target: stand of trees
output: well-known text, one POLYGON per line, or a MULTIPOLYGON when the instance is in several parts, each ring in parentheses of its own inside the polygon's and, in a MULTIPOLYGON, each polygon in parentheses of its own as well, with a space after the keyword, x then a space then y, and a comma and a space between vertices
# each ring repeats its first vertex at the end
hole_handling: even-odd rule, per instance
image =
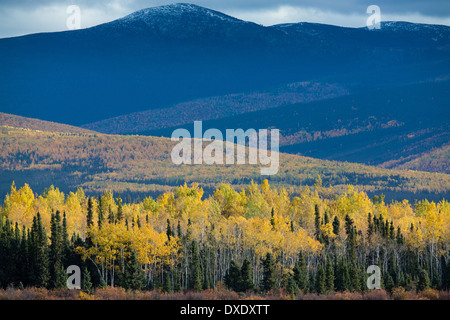
POLYGON ((304 188, 293 198, 285 190, 271 188, 266 180, 261 185, 251 184, 239 192, 226 185, 221 186, 210 198, 203 199, 203 190, 196 185, 178 187, 174 193, 166 193, 155 200, 149 197, 138 203, 124 203, 120 196, 107 192, 98 197, 86 197, 81 189, 66 196, 52 186, 43 195, 35 197, 27 185, 18 190, 13 186, 1 209, 0 230, 0 286, 65 288, 67 278, 66 267, 77 264, 82 270, 82 289, 89 292, 93 287, 115 286, 136 290, 158 289, 166 292, 215 288, 224 284, 233 291, 254 291, 267 292, 273 289, 286 288, 289 293, 307 292, 326 293, 336 291, 367 291, 367 266, 376 265, 381 269, 381 286, 388 290, 401 286, 407 290, 450 289, 450 205, 446 200, 438 203, 422 201, 412 205, 406 201, 385 204, 382 195, 369 199, 366 194, 349 187, 347 192, 340 195, 318 185, 315 189, 304 188))

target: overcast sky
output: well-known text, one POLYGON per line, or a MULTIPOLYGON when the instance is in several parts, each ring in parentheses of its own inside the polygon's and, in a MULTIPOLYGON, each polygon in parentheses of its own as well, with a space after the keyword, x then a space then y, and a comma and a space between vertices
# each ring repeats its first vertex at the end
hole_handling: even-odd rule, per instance
MULTIPOLYGON (((220 11, 238 18, 266 25, 301 21, 323 23, 342 26, 357 27, 365 26, 368 16, 366 12, 368 5, 376 5, 380 7, 382 21, 408 21, 413 22, 450 25, 450 0, 432 0, 428 1, 410 0, 269 0, 184 0, 184 1, 220 11)), ((81 10, 81 27, 86 28, 116 19, 140 9, 177 2, 175 1, 152 0, 19 0, 0 0, 0 37, 7 37, 40 32, 46 32, 67 30, 66 21, 69 14, 65 13, 69 5, 78 5, 81 10)))

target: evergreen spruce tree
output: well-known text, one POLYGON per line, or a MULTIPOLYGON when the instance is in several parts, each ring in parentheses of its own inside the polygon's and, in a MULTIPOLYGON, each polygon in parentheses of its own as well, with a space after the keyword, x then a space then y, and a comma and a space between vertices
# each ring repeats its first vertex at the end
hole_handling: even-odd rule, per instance
POLYGON ((396 235, 397 244, 400 245, 404 243, 403 235, 402 235, 400 226, 398 226, 397 231, 397 237, 396 235))
POLYGON ((136 222, 138 228, 141 228, 142 225, 141 224, 140 218, 138 215, 136 222))
POLYGON ((92 289, 92 284, 91 280, 90 273, 86 266, 83 269, 82 274, 81 289, 82 291, 87 293, 91 293, 92 289))
POLYGON ((387 271, 384 275, 384 279, 383 283, 384 285, 384 289, 385 289, 390 292, 394 288, 395 284, 392 275, 388 272, 387 271))
POLYGON ((20 275, 20 283, 27 285, 28 285, 29 281, 28 273, 30 260, 29 262, 29 252, 27 236, 27 231, 25 226, 23 226, 22 231, 22 235, 20 244, 19 255, 19 262, 18 267, 20 275))
POLYGON ((178 220, 177 229, 177 236, 180 238, 184 237, 183 236, 180 223, 180 220, 178 220))
POLYGON ((225 276, 224 281, 227 287, 232 290, 238 292, 240 291, 241 273, 241 271, 236 263, 232 260, 230 263, 230 266, 225 276))
POLYGON ((417 291, 423 291, 430 288, 431 285, 428 273, 426 269, 422 269, 419 275, 419 280, 417 286, 417 291))
POLYGON ((261 289, 266 292, 271 290, 275 288, 276 281, 275 274, 275 262, 271 254, 272 253, 268 253, 267 252, 266 257, 263 261, 263 274, 262 285, 261 289))
POLYGON ((337 291, 341 291, 350 290, 351 288, 351 284, 349 271, 346 263, 344 259, 342 258, 339 262, 337 270, 338 270, 336 277, 336 283, 335 281, 337 291))
POLYGON ((68 266, 70 261, 72 260, 73 250, 72 251, 67 226, 67 220, 65 212, 63 213, 62 228, 62 235, 63 251, 62 256, 63 254, 63 264, 64 266, 68 266))
POLYGON ((336 216, 335 216, 332 224, 333 228, 333 233, 337 236, 339 235, 340 231, 340 222, 338 217, 336 216))
POLYGON ((123 210, 122 199, 119 194, 117 198, 117 215, 116 217, 117 221, 122 221, 123 219, 123 210))
POLYGON ((89 197, 88 200, 87 216, 86 220, 87 224, 87 228, 91 227, 93 224, 93 201, 91 197, 89 197))
POLYGON ((47 237, 45 230, 42 224, 40 213, 38 211, 35 221, 34 227, 32 231, 33 255, 33 284, 38 287, 48 287, 50 278, 49 271, 48 244, 47 237))
POLYGON ((321 238, 321 227, 320 214, 318 205, 316 203, 315 208, 315 234, 316 240, 320 240, 321 238))
POLYGON ((275 224, 274 213, 274 209, 272 206, 271 213, 271 217, 270 221, 273 231, 275 228, 275 224))
POLYGON ((63 251, 64 247, 63 238, 63 229, 62 231, 60 212, 57 210, 56 214, 52 214, 51 217, 50 254, 49 253, 50 271, 50 288, 61 288, 66 286, 64 266, 63 263, 63 251))
POLYGON ((442 284, 442 289, 446 290, 450 290, 450 259, 447 264, 444 257, 443 256, 441 260, 442 262, 443 275, 442 284))
POLYGON ((295 265, 293 271, 294 272, 293 277, 299 289, 306 291, 307 287, 307 278, 308 274, 307 270, 306 261, 304 257, 302 252, 300 252, 298 260, 295 265))
POLYGON ((389 231, 390 238, 391 240, 395 239, 395 229, 393 225, 393 221, 391 219, 389 231))
POLYGON ((125 262, 124 273, 122 282, 122 286, 126 289, 137 290, 141 290, 143 287, 145 278, 139 263, 137 259, 134 251, 133 251, 129 260, 125 262))
POLYGON ((326 291, 329 292, 329 291, 333 292, 335 289, 334 283, 335 281, 334 270, 333 265, 330 258, 328 260, 327 258, 326 273, 326 291))
POLYGON ((171 224, 169 219, 167 219, 167 224, 166 233, 169 240, 170 240, 172 236, 174 236, 172 229, 171 224))
POLYGON ((116 219, 113 211, 111 205, 109 205, 108 210, 108 220, 110 224, 114 224, 116 223, 116 219))
POLYGON ((163 274, 163 286, 162 288, 163 292, 171 292, 172 290, 172 286, 171 282, 170 273, 168 271, 164 271, 163 274))
POLYGON ((353 218, 352 220, 348 214, 345 217, 345 231, 347 235, 350 235, 352 231, 353 227, 353 221, 354 223, 353 218))
POLYGON ((196 241, 192 241, 192 246, 191 244, 192 249, 190 269, 190 275, 189 288, 194 290, 197 291, 201 291, 202 289, 202 274, 199 257, 199 252, 196 241))
POLYGON ((240 272, 241 278, 240 285, 240 289, 241 291, 245 291, 254 290, 253 273, 252 266, 250 261, 247 257, 243 263, 240 272))
POLYGON ((437 290, 440 290, 441 288, 441 283, 439 275, 437 268, 437 266, 436 265, 433 269, 432 287, 437 290))
POLYGON ((176 292, 180 291, 182 289, 181 278, 180 274, 175 268, 174 273, 173 290, 176 292))
POLYGON ((318 294, 322 294, 326 293, 326 275, 325 270, 322 264, 319 264, 317 268, 315 286, 315 290, 318 294))
POLYGON ((368 231, 367 229, 368 236, 369 242, 374 232, 374 226, 372 220, 372 216, 370 212, 369 211, 368 218, 368 231))
MULTIPOLYGON (((88 200, 88 206, 86 219, 86 223, 87 231, 93 224, 93 202, 91 197, 89 197, 88 200)), ((86 244, 87 248, 93 247, 92 246, 92 240, 88 230, 86 233, 86 244)))
POLYGON ((98 218, 97 225, 98 223, 98 228, 101 229, 104 221, 104 215, 103 200, 102 200, 103 198, 100 194, 98 197, 98 218))
POLYGON ((289 294, 294 297, 298 294, 299 290, 300 290, 293 276, 289 276, 287 282, 286 289, 289 294))
POLYGON ((358 267, 356 263, 352 263, 350 267, 349 275, 350 275, 351 286, 351 290, 353 291, 360 292, 361 290, 360 275, 358 267))

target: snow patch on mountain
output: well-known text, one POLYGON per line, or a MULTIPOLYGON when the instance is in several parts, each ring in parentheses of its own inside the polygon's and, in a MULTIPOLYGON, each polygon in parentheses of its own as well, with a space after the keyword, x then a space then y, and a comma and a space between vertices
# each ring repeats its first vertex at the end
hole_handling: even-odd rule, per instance
POLYGON ((217 19, 228 22, 244 22, 238 19, 216 11, 195 5, 186 3, 178 3, 176 4, 165 5, 161 6, 148 8, 137 11, 131 14, 117 20, 115 21, 122 22, 132 22, 137 20, 146 22, 147 24, 151 24, 156 18, 165 17, 179 18, 187 16, 197 17, 200 16, 205 16, 217 19))

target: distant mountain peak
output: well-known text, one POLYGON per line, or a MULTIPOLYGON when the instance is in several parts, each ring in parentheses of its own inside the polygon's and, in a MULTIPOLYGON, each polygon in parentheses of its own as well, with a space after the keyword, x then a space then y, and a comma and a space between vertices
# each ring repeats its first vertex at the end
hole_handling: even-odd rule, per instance
POLYGON ((416 23, 404 21, 381 21, 379 30, 398 31, 410 31, 414 32, 427 30, 430 31, 436 31, 443 30, 448 31, 450 28, 449 26, 432 24, 416 23))
POLYGON ((168 17, 173 18, 183 18, 187 16, 196 17, 202 16, 205 17, 218 19, 223 21, 234 22, 243 22, 243 21, 214 10, 202 7, 197 5, 186 3, 177 3, 173 4, 165 5, 143 9, 137 11, 115 21, 127 22, 136 21, 143 21, 149 24, 156 18, 168 17))

